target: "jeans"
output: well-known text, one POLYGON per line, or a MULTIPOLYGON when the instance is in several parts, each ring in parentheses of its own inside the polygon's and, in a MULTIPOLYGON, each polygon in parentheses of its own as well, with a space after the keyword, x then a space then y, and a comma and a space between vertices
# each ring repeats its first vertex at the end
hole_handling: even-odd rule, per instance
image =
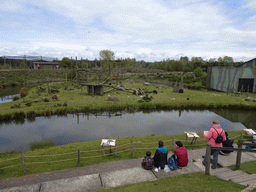
MULTIPOLYGON (((218 155, 220 151, 221 150, 211 150, 211 155, 213 155, 213 162, 212 169, 216 169, 217 167, 218 159, 218 155)), ((205 164, 206 160, 206 154, 202 163, 205 164)))

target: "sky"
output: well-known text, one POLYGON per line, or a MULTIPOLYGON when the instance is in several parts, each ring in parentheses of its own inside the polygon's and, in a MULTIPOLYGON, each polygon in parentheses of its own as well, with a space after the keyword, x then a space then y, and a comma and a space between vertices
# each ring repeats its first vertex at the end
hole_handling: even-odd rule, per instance
POLYGON ((205 60, 227 56, 233 57, 234 61, 247 61, 256 57, 256 0, 250 0, 138 0, 0 0, 0 56, 15 56, 22 55, 54 57, 60 59, 64 57, 80 58, 92 60, 99 59, 99 51, 107 49, 113 51, 116 59, 133 58, 148 62, 161 61, 165 59, 178 59, 182 56, 188 56, 190 60, 192 56, 201 57, 205 60))

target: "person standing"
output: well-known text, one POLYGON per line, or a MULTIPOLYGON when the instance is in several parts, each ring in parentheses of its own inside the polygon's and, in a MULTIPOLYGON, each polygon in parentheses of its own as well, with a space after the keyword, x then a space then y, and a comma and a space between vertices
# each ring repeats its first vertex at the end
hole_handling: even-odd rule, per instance
POLYGON ((174 153, 177 157, 177 162, 178 166, 182 167, 187 165, 188 163, 188 156, 187 149, 184 147, 183 146, 182 142, 178 141, 177 140, 176 145, 177 149, 174 150, 174 153))
POLYGON ((164 168, 167 163, 167 153, 168 155, 167 151, 168 152, 166 147, 162 146, 165 145, 162 143, 164 142, 160 140, 158 143, 158 147, 159 146, 155 153, 153 160, 154 158, 154 165, 157 169, 160 165, 161 169, 165 169, 164 168))
MULTIPOLYGON (((209 140, 208 143, 209 145, 210 143, 211 147, 221 147, 223 146, 222 143, 224 140, 225 142, 226 138, 225 132, 221 127, 218 120, 215 120, 211 123, 213 124, 208 133, 203 135, 205 138, 209 140), (222 138, 222 142, 219 143, 216 143, 216 140, 219 135, 221 135, 223 139, 222 138)), ((216 169, 217 167, 218 159, 218 155, 220 151, 221 150, 211 150, 211 155, 213 155, 213 165, 211 167, 212 169, 216 169)), ((204 166, 206 161, 206 156, 204 156, 204 160, 202 162, 204 166)))

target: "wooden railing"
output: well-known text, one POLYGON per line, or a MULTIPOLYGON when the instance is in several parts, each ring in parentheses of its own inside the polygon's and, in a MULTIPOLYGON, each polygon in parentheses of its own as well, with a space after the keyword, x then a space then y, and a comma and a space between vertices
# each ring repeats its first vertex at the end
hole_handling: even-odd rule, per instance
POLYGON ((210 174, 210 162, 211 150, 224 150, 237 151, 236 164, 236 168, 239 168, 240 166, 241 160, 241 156, 242 152, 249 152, 256 153, 256 150, 246 149, 242 149, 242 146, 245 145, 256 146, 256 144, 252 143, 243 143, 242 140, 239 140, 237 144, 238 146, 238 148, 222 147, 211 147, 211 145, 209 144, 207 144, 206 155, 205 170, 205 174, 210 174))

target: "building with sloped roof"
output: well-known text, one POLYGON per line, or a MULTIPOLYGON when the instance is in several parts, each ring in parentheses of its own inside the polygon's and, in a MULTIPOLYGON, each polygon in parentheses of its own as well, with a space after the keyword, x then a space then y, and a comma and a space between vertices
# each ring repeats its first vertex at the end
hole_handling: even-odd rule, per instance
POLYGON ((225 92, 256 92, 256 58, 255 58, 237 66, 212 66, 208 68, 207 73, 207 87, 213 90, 225 92))

